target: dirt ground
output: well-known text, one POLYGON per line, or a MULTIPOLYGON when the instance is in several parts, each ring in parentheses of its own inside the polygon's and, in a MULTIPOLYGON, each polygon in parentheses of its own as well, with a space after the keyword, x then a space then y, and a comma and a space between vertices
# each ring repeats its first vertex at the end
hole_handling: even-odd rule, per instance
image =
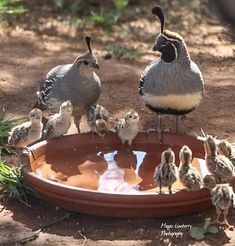
MULTIPOLYGON (((59 64, 71 63, 80 54, 86 49, 82 36, 87 32, 93 37, 92 46, 98 57, 101 69, 97 72, 102 81, 102 93, 99 103, 107 108, 111 114, 111 122, 123 115, 128 109, 133 108, 140 114, 140 128, 144 130, 156 127, 157 116, 146 108, 140 100, 138 94, 138 86, 140 74, 153 58, 159 55, 151 51, 155 36, 159 30, 159 24, 155 19, 142 17, 137 20, 122 24, 116 28, 113 33, 99 29, 76 30, 72 27, 63 27, 54 35, 50 31, 51 26, 45 25, 45 29, 39 34, 19 28, 0 28, 0 101, 5 107, 10 116, 17 112, 18 116, 27 115, 34 104, 36 99, 37 81, 51 68, 59 64), (105 51, 104 47, 113 39, 147 53, 142 57, 136 60, 118 60, 113 57, 109 60, 104 59, 105 51)), ((200 133, 201 128, 207 133, 222 138, 228 138, 235 143, 235 80, 235 46, 220 37, 222 29, 221 25, 212 25, 199 17, 191 18, 187 10, 182 10, 180 17, 186 19, 179 25, 173 22, 169 29, 176 30, 182 34, 188 46, 192 58, 201 68, 205 81, 206 95, 201 105, 181 122, 182 130, 189 134, 200 133)), ((208 235, 203 242, 197 242, 189 238, 187 230, 183 230, 183 238, 172 238, 161 235, 161 224, 197 224, 203 222, 205 217, 214 217, 216 212, 212 209, 203 213, 172 218, 132 219, 103 218, 79 214, 74 214, 40 233, 38 238, 26 245, 99 245, 104 246, 115 245, 119 246, 158 245, 235 245, 235 232, 223 231, 213 237, 208 235)), ((30 208, 14 200, 9 201, 0 213, 0 245, 17 245, 17 241, 32 234, 32 230, 35 230, 63 216, 66 212, 37 199, 32 199, 30 208)), ((164 124, 165 128, 174 129, 174 120, 170 117, 165 117, 164 124)), ((235 226, 235 214, 230 212, 229 221, 235 226)), ((83 132, 89 130, 83 117, 82 128, 83 132)))

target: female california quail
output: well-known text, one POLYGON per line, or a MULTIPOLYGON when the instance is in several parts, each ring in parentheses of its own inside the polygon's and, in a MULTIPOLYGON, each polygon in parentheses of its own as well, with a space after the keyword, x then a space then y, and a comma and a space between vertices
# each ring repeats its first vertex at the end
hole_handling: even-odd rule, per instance
POLYGON ((130 110, 132 111, 127 112, 124 118, 119 119, 117 122, 115 126, 116 131, 123 144, 127 141, 129 145, 132 145, 132 142, 133 140, 136 136, 138 132, 138 127, 139 117, 138 113, 134 110, 130 110))
POLYGON ((232 146, 228 141, 224 140, 223 140, 219 142, 218 147, 218 151, 220 155, 224 155, 225 156, 231 161, 234 166, 235 166, 235 154, 232 146))
POLYGON ((161 33, 159 34, 153 47, 153 51, 157 51, 161 52, 161 57, 153 61, 145 70, 140 79, 139 92, 141 98, 147 107, 158 114, 158 132, 161 133, 161 114, 170 114, 176 116, 176 131, 178 131, 178 125, 179 117, 189 113, 199 105, 202 99, 204 92, 204 83, 202 74, 198 67, 191 59, 184 40, 178 33, 164 30, 164 15, 160 6, 152 8, 152 13, 158 17, 161 23, 161 33))
POLYGON ((13 146, 19 148, 24 148, 41 138, 41 133, 43 128, 42 119, 42 114, 41 110, 37 109, 32 109, 28 116, 29 117, 29 121, 21 124, 13 128, 9 134, 8 143, 13 146))
POLYGON ((61 104, 59 113, 52 116, 47 123, 45 129, 43 130, 42 139, 47 139, 49 138, 61 136, 67 133, 71 125, 71 120, 73 109, 73 107, 70 101, 68 100, 61 104))
POLYGON ((215 140, 212 136, 209 135, 204 142, 205 156, 206 163, 207 167, 211 174, 213 174, 218 181, 218 182, 223 183, 227 183, 234 176, 235 172, 235 168, 231 162, 228 158, 222 155, 218 155, 215 140))
POLYGON ((232 226, 228 223, 227 218, 228 211, 230 207, 233 203, 233 192, 232 187, 228 184, 217 184, 216 182, 216 178, 212 175, 206 175, 203 180, 204 184, 206 188, 210 189, 211 193, 211 199, 213 204, 216 208, 216 212, 217 216, 215 223, 222 225, 226 227, 231 230, 233 229, 233 226, 232 226), (221 213, 223 213, 223 221, 222 224, 219 220, 221 213))
POLYGON ((101 136, 104 136, 106 132, 107 134, 108 129, 108 125, 109 113, 103 106, 96 104, 98 105, 92 105, 89 109, 87 113, 87 120, 88 124, 91 129, 91 131, 96 133, 101 136))
POLYGON ((172 192, 171 187, 173 183, 177 180, 178 174, 178 169, 176 165, 175 164, 175 155, 173 151, 170 148, 168 149, 162 153, 161 158, 161 162, 156 168, 154 172, 153 178, 156 184, 159 185, 160 190, 160 194, 162 194, 162 187, 168 187, 169 193, 171 194, 172 192))
POLYGON ((90 37, 86 36, 85 39, 89 51, 82 55, 76 58, 73 64, 60 65, 51 69, 46 75, 39 83, 40 87, 38 94, 38 99, 34 107, 41 109, 43 111, 49 111, 50 114, 57 113, 59 110, 61 104, 66 100, 70 100, 74 108, 73 113, 74 117, 74 121, 77 127, 78 131, 80 131, 79 126, 82 115, 86 113, 89 107, 97 102, 100 96, 101 92, 101 83, 99 77, 95 74, 94 69, 98 69, 99 67, 96 56, 92 52, 90 45, 90 37))
POLYGON ((191 191, 194 191, 199 190, 203 183, 202 181, 202 177, 198 170, 193 167, 192 164, 192 153, 191 149, 187 146, 183 146, 180 151, 179 158, 180 158, 179 177, 181 183, 191 191))

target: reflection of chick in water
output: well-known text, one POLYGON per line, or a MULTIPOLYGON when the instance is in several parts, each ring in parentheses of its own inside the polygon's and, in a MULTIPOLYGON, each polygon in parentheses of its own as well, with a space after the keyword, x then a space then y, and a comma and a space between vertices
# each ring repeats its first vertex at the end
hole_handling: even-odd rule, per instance
POLYGON ((117 155, 117 151, 112 152, 114 153, 110 153, 104 154, 104 158, 107 162, 108 166, 107 170, 100 176, 98 186, 98 190, 100 191, 113 192, 131 192, 136 191, 133 186, 138 184, 141 180, 135 173, 134 169, 133 168, 129 168, 132 164, 132 162, 134 159, 136 164, 136 160, 133 151, 131 155, 133 157, 129 159, 129 163, 127 157, 125 153, 118 153, 117 155), (114 159, 114 156, 115 158, 120 164, 123 163, 125 167, 128 166, 128 168, 123 169, 119 167, 114 159))

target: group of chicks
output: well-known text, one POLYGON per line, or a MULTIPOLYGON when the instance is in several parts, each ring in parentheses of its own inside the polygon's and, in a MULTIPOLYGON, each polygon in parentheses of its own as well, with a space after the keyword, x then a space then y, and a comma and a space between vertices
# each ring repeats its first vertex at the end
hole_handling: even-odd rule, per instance
MULTIPOLYGON (((72 102, 68 100, 62 103, 60 107, 59 113, 52 115, 45 125, 43 127, 42 119, 43 115, 40 109, 35 108, 28 114, 29 121, 19 125, 13 128, 9 134, 8 143, 13 146, 17 148, 24 148, 33 143, 39 140, 44 140, 50 138, 57 137, 65 135, 68 131, 71 125, 72 120, 73 108, 72 102)), ((116 124, 114 128, 117 133, 123 144, 127 141, 130 146, 133 140, 138 132, 138 128, 139 116, 137 112, 133 110, 128 111, 125 116, 126 117, 117 120, 116 124)), ((96 133, 101 136, 104 136, 108 131, 109 112, 102 106, 98 104, 90 106, 87 112, 87 122, 93 133, 96 133)))
POLYGON ((203 178, 197 169, 192 166, 192 150, 186 145, 182 147, 179 153, 180 164, 178 169, 175 163, 175 154, 170 148, 164 151, 161 156, 161 162, 156 168, 153 176, 154 182, 160 187, 160 195, 162 192, 162 187, 168 187, 170 195, 172 192, 171 187, 178 177, 182 184, 190 191, 194 191, 198 190, 203 186, 211 190, 211 199, 213 204, 216 208, 217 217, 215 222, 224 226, 230 229, 232 229, 227 220, 227 215, 229 207, 233 204, 233 190, 229 183, 230 179, 235 176, 235 155, 232 146, 228 141, 224 140, 217 142, 212 136, 208 136, 204 142, 205 156, 206 166, 211 174, 207 175, 203 178), (219 217, 223 211, 223 222, 219 222, 219 217))

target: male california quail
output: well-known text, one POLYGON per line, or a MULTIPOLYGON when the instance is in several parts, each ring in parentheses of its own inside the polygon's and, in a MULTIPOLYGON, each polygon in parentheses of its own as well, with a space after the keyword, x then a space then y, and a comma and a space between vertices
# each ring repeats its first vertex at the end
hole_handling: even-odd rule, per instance
POLYGON ((222 225, 226 227, 231 230, 233 230, 233 226, 232 226, 228 223, 227 218, 228 211, 230 207, 233 203, 233 197, 234 195, 232 187, 228 184, 217 184, 216 182, 216 178, 212 175, 206 175, 203 180, 204 184, 206 188, 210 189, 211 193, 211 199, 213 204, 216 208, 216 212, 217 216, 215 223, 222 225), (223 221, 222 223, 218 220, 222 212, 223 214, 223 221))
POLYGON ((231 178, 235 175, 235 168, 229 159, 223 155, 219 155, 217 154, 217 150, 215 140, 212 136, 209 135, 204 142, 205 156, 206 163, 207 167, 211 174, 213 174, 219 183, 228 183, 231 178))
POLYGON ((127 141, 129 145, 132 145, 132 142, 133 140, 136 136, 138 132, 138 128, 139 116, 137 112, 133 110, 132 110, 128 112, 127 112, 124 118, 119 119, 116 124, 115 127, 117 133, 123 144, 127 141))
POLYGON ((73 109, 71 102, 68 100, 69 101, 65 101, 60 107, 60 109, 59 113, 52 116, 47 123, 45 128, 43 131, 42 135, 42 139, 47 139, 49 138, 61 136, 67 133, 71 125, 71 120, 73 109))
POLYGON ((175 155, 173 151, 169 148, 162 153, 161 158, 161 162, 156 168, 154 172, 153 178, 155 183, 160 186, 160 194, 162 194, 162 187, 168 187, 169 193, 170 194, 172 194, 172 192, 171 188, 173 183, 177 180, 178 174, 178 169, 176 165, 175 164, 175 155))
POLYGON ((192 153, 191 149, 187 146, 186 145, 181 148, 179 156, 180 160, 179 174, 179 178, 182 184, 186 187, 191 191, 195 191, 200 189, 201 185, 203 184, 202 179, 202 177, 198 170, 193 167, 192 164, 192 153))
POLYGON ((39 83, 40 87, 38 94, 38 99, 34 107, 38 108, 44 111, 48 110, 50 114, 58 112, 61 104, 66 100, 70 100, 74 108, 73 113, 74 117, 74 121, 76 125, 79 132, 80 132, 79 126, 82 115, 86 113, 89 107, 97 102, 100 96, 101 92, 101 83, 99 78, 93 70, 99 68, 96 56, 92 52, 90 45, 90 37, 86 36, 85 39, 89 51, 82 55, 76 58, 74 62, 71 64, 60 65, 51 69, 46 75, 39 83))
POLYGON ((41 110, 37 109, 32 109, 28 116, 29 117, 29 121, 21 124, 13 128, 9 134, 8 143, 13 146, 19 148, 24 148, 28 145, 40 139, 43 126, 42 122, 42 114, 41 110))
POLYGON ((96 132, 98 135, 103 136, 107 133, 108 129, 108 125, 109 113, 103 106, 96 104, 98 105, 92 105, 89 109, 87 113, 87 120, 88 124, 91 129, 92 132, 96 132))
POLYGON ((184 39, 178 33, 164 30, 164 15, 160 6, 152 8, 152 13, 158 17, 161 23, 161 32, 157 37, 152 50, 161 52, 161 57, 153 61, 145 70, 140 79, 139 92, 141 98, 147 107, 158 114, 158 130, 161 134, 161 114, 169 114, 177 116, 176 119, 176 131, 178 131, 178 125, 179 117, 189 113, 199 105, 202 99, 204 92, 204 83, 202 74, 198 67, 190 58, 184 39))

